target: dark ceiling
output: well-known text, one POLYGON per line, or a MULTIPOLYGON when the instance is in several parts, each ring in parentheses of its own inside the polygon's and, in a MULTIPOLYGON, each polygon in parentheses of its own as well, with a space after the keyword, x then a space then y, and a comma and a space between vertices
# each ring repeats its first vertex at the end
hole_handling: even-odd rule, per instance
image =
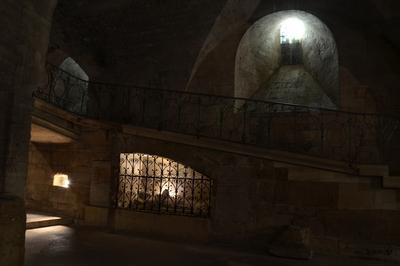
MULTIPOLYGON (((130 83, 183 89, 189 78, 197 57, 211 29, 227 0, 108 0, 60 0, 54 16, 50 47, 59 49, 71 56, 88 72, 92 79, 118 83, 130 83)), ((370 87, 376 87, 375 97, 379 97, 379 87, 384 86, 391 90, 397 90, 398 78, 400 71, 398 64, 400 47, 399 29, 400 25, 400 1, 396 0, 260 0, 258 7, 248 22, 249 25, 258 19, 275 11, 291 9, 300 9, 313 14, 322 20, 332 31, 338 44, 341 65, 349 69, 363 83, 370 87), (381 80, 373 79, 372 72, 379 76, 381 80)))

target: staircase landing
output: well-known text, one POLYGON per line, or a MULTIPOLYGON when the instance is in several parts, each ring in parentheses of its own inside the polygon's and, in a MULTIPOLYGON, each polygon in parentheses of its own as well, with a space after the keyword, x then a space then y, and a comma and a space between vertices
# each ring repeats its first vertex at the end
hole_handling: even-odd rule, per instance
POLYGON ((72 221, 70 219, 66 218, 43 213, 33 212, 28 212, 27 215, 27 219, 26 228, 27 230, 32 229, 45 227, 61 225, 66 225, 71 224, 72 221))

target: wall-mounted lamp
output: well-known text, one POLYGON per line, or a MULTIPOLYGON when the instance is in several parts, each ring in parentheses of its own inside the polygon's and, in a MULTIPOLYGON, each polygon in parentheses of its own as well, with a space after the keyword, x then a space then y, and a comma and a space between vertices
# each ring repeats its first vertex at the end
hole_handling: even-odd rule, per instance
POLYGON ((70 184, 69 178, 68 175, 64 174, 63 174, 58 173, 53 176, 53 186, 65 188, 69 188, 70 184))

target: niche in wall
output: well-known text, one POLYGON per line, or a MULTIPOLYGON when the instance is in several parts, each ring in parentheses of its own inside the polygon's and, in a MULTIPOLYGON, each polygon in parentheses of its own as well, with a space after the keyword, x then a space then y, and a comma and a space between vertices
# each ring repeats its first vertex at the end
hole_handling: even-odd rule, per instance
POLYGON ((119 208, 145 212, 190 216, 207 217, 210 211, 211 193, 213 183, 211 179, 204 175, 185 165, 168 158, 159 156, 139 153, 122 153, 120 156, 120 173, 118 183, 118 198, 117 202, 119 208))

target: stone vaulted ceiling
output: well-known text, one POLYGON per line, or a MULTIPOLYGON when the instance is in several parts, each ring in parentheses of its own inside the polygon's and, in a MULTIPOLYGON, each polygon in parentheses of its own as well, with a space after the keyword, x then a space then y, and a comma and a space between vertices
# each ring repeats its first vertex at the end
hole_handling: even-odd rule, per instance
MULTIPOLYGON (((80 63, 91 78, 111 82, 184 89, 188 87, 188 82, 196 78, 196 71, 201 68, 202 61, 211 54, 215 57, 225 53, 217 50, 218 43, 228 39, 237 42, 230 47, 233 51, 248 27, 262 17, 277 11, 291 9, 299 9, 310 13, 321 19, 332 31, 338 44, 340 65, 347 69, 363 84, 371 89, 374 96, 384 102, 394 99, 394 95, 399 95, 397 87, 400 70, 398 64, 400 53, 400 38, 398 31, 400 24, 400 2, 395 0, 264 0, 260 1, 254 0, 170 0, 166 1, 154 0, 60 0, 53 20, 50 52, 55 48, 60 49, 80 63), (243 9, 244 2, 249 2, 249 14, 242 15, 247 12, 239 12, 235 21, 235 6, 243 9), (228 23, 233 20, 238 23, 228 23)), ((225 56, 215 61, 221 61, 221 72, 232 71, 233 65, 225 56), (227 65, 225 71, 223 65, 225 61, 227 65)), ((195 81, 198 90, 207 92, 206 86, 212 87, 214 82, 202 74, 200 78, 208 80, 199 85, 195 81)), ((232 74, 221 73, 233 80, 232 74)), ((225 88, 233 85, 225 82, 225 88)), ((223 91, 219 94, 230 94, 223 91)))
POLYGON ((171 87, 183 87, 191 67, 199 50, 223 4, 222 0, 182 1, 163 1, 99 0, 93 1, 87 0, 81 1, 61 0, 55 13, 53 29, 51 39, 51 46, 60 48, 79 62, 91 76, 100 76, 104 80, 121 83, 133 83, 143 85, 149 85, 171 87))

